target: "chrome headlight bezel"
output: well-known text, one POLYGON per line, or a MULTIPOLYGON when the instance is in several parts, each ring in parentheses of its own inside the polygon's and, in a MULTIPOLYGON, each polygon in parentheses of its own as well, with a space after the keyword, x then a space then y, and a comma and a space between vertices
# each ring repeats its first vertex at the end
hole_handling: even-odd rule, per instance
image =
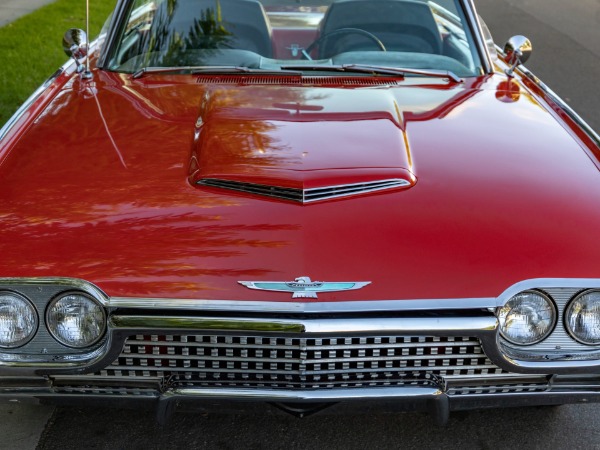
POLYGON ((82 349, 89 348, 101 341, 106 334, 107 330, 107 314, 105 308, 97 299, 85 292, 79 291, 69 291, 61 293, 48 303, 45 315, 45 323, 49 334, 60 344, 73 349, 82 349), (100 331, 95 338, 83 344, 76 345, 72 342, 62 338, 56 331, 53 325, 54 318, 51 316, 53 313, 53 308, 60 302, 71 296, 82 297, 95 307, 101 312, 101 322, 100 331))
POLYGON ((31 341, 36 335, 39 328, 39 320, 38 313, 33 303, 26 297, 22 294, 13 291, 3 290, 0 293, 0 299, 4 296, 12 297, 14 299, 21 302, 30 312, 34 323, 28 335, 12 344, 6 344, 0 343, 0 348, 9 349, 16 349, 22 347, 31 341))
POLYGON ((534 289, 528 289, 520 292, 511 297, 504 305, 498 308, 496 312, 499 322, 498 328, 500 335, 507 343, 521 347, 528 347, 540 343, 549 337, 556 328, 558 321, 558 317, 559 317, 557 305, 551 297, 545 293, 534 289), (548 327, 547 330, 536 339, 531 341, 521 342, 517 341, 506 335, 504 328, 505 328, 501 311, 509 305, 512 301, 516 301, 519 297, 526 294, 534 295, 543 299, 547 304, 552 315, 551 323, 548 327))
POLYGON ((580 343, 585 345, 592 346, 600 346, 600 337, 594 342, 583 339, 579 336, 574 331, 571 326, 570 321, 572 310, 576 303, 581 300, 584 296, 596 293, 600 296, 600 289, 588 289, 579 293, 572 298, 565 307, 563 319, 565 329, 571 338, 580 343))

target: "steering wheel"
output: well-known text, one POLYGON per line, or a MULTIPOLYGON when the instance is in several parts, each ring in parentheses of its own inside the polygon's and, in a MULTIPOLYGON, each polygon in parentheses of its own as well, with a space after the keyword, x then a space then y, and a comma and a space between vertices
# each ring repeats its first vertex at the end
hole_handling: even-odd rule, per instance
POLYGON ((305 58, 311 60, 310 54, 313 49, 327 39, 338 34, 342 35, 347 34, 359 34, 368 38, 376 44, 380 50, 385 52, 386 49, 382 41, 373 34, 365 30, 357 28, 340 28, 335 30, 328 33, 322 35, 317 39, 310 44, 302 53, 305 58))

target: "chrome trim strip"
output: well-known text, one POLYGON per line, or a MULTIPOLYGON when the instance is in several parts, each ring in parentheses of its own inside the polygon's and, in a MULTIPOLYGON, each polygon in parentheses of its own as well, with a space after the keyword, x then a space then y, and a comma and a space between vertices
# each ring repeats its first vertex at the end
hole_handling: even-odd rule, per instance
POLYGON ((129 331, 161 329, 170 329, 204 331, 261 332, 296 333, 303 333, 307 331, 304 321, 279 319, 256 318, 230 318, 196 317, 158 316, 125 316, 115 315, 110 318, 109 327, 116 330, 125 329, 129 331))
POLYGON ((594 390, 580 389, 576 389, 561 391, 556 391, 552 389, 548 391, 536 392, 504 393, 456 395, 448 396, 451 410, 459 410, 480 409, 485 406, 489 407, 524 406, 529 407, 539 405, 557 405, 575 403, 595 403, 600 402, 600 393, 594 390))
POLYGON ((519 66, 516 70, 525 76, 535 84, 559 106, 589 137, 596 145, 600 150, 600 136, 594 131, 590 125, 586 122, 565 102, 552 90, 524 66, 519 66))
POLYGON ((116 315, 111 317, 109 325, 114 330, 124 329, 134 332, 138 330, 168 329, 187 330, 191 329, 200 331, 273 332, 317 334, 340 333, 348 334, 375 333, 392 333, 416 335, 442 335, 447 336, 459 334, 464 335, 487 333, 495 333, 498 323, 497 318, 490 314, 486 316, 468 317, 413 317, 354 319, 349 318, 341 319, 294 319, 193 317, 116 315))
POLYGON ((502 306, 513 296, 522 291, 530 289, 557 288, 600 288, 600 279, 539 278, 521 281, 511 286, 497 297, 434 299, 381 300, 361 301, 322 302, 301 303, 297 302, 220 300, 196 299, 174 299, 148 298, 142 299, 118 297, 110 298, 107 306, 117 308, 177 310, 216 311, 279 313, 340 313, 363 312, 454 310, 494 309, 502 306))
MULTIPOLYGON (((0 143, 16 123, 32 104, 50 87, 54 80, 64 73, 70 70, 76 65, 76 61, 74 59, 70 58, 58 69, 39 87, 31 95, 19 108, 15 113, 5 124, 0 130, 0 143)), ((88 44, 88 52, 90 56, 97 46, 98 38, 88 44)))
POLYGON ((220 388, 196 388, 170 389, 162 393, 155 391, 140 395, 106 394, 77 394, 56 393, 53 388, 34 387, 30 388, 10 387, 0 387, 0 397, 17 396, 25 394, 30 397, 55 397, 70 398, 79 397, 83 399, 96 398, 117 398, 160 397, 161 402, 184 398, 193 399, 248 401, 273 402, 325 402, 375 400, 405 399, 409 401, 419 399, 438 399, 447 401, 448 397, 440 388, 423 386, 379 387, 368 388, 322 389, 311 391, 274 390, 268 389, 220 388))
POLYGON ((499 367, 511 372, 526 374, 575 374, 596 373, 600 373, 600 360, 575 360, 571 359, 559 361, 550 360, 530 361, 515 359, 498 351, 492 352, 489 347, 485 346, 482 341, 482 346, 485 352, 493 363, 499 367))
POLYGON ((584 350, 575 350, 569 351, 565 350, 543 351, 538 350, 528 351, 529 349, 525 348, 519 349, 507 346, 503 343, 501 343, 502 349, 511 360, 519 360, 542 363, 548 365, 554 361, 563 362, 573 362, 577 361, 587 363, 593 361, 600 360, 600 350, 597 348, 592 348, 584 350))
POLYGON ((257 400, 263 402, 332 402, 344 400, 372 400, 381 399, 385 400, 396 399, 412 399, 425 397, 430 398, 446 395, 440 388, 421 386, 414 386, 410 387, 376 387, 364 389, 360 388, 326 389, 299 391, 262 389, 224 388, 213 389, 208 388, 186 388, 169 390, 162 397, 184 397, 201 398, 214 400, 221 399, 252 400, 257 400))
POLYGON ((51 85, 53 81, 65 71, 66 65, 60 68, 53 74, 39 87, 28 98, 18 109, 12 117, 8 119, 8 120, 0 130, 0 142, 5 137, 22 116, 32 105, 51 85))
POLYGON ((99 364, 105 361, 106 355, 111 350, 112 340, 110 335, 100 348, 84 354, 58 355, 52 361, 48 361, 47 355, 40 355, 42 356, 23 354, 8 354, 4 353, 0 362, 0 371, 3 375, 30 375, 33 373, 39 373, 44 374, 58 372, 68 372, 99 364))
MULTIPOLYGON (((544 83, 532 72, 522 65, 516 67, 516 72, 525 77, 532 82, 555 102, 589 137, 596 145, 600 150, 600 135, 571 108, 566 102, 544 83)), ((499 55, 504 59, 506 55, 501 47, 496 46, 496 49, 499 55)))
POLYGON ((138 399, 142 400, 147 399, 151 399, 154 401, 159 398, 160 394, 158 391, 151 391, 147 393, 142 393, 134 395, 112 394, 83 394, 79 393, 75 394, 58 393, 52 388, 46 388, 32 387, 28 388, 10 387, 2 387, 0 384, 0 398, 4 400, 22 400, 25 402, 32 399, 51 398, 78 398, 85 402, 91 399, 114 399, 118 398, 123 399, 138 399))
MULTIPOLYGON (((31 95, 19 108, 12 117, 8 119, 8 120, 0 130, 0 143, 16 123, 31 105, 50 87, 54 80, 64 73, 70 70, 75 65, 75 61, 73 59, 69 59, 58 69, 39 87, 31 95)), ((89 45, 94 48, 96 40, 89 45)))
POLYGON ((302 302, 256 301, 200 299, 152 298, 110 297, 94 284, 81 279, 61 277, 51 277, 11 278, 0 278, 0 287, 23 284, 61 285, 67 288, 79 289, 91 295, 107 308, 115 308, 194 311, 212 311, 273 313, 337 313, 411 311, 476 310, 502 307, 511 297, 522 291, 530 289, 561 288, 600 289, 600 279, 574 278, 541 278, 524 280, 516 283, 508 288, 497 297, 433 299, 377 300, 326 302, 302 302))
POLYGON ((106 60, 110 55, 113 50, 113 47, 116 47, 115 42, 117 33, 121 22, 125 20, 125 6, 128 0, 117 0, 117 3, 114 8, 112 18, 108 28, 105 43, 99 56, 96 66, 100 69, 105 69, 106 60))
POLYGON ((470 23, 473 36, 479 52, 484 69, 486 74, 490 74, 494 72, 493 68, 492 59, 487 46, 480 21, 473 0, 465 0, 464 5, 467 19, 470 23))
POLYGON ((459 310, 496 308, 498 303, 496 298, 435 299, 405 300, 344 301, 338 302, 310 302, 304 303, 296 302, 259 301, 192 299, 137 298, 111 297, 106 306, 113 308, 149 309, 192 311, 218 311, 272 313, 304 313, 309 314, 334 313, 373 312, 406 311, 459 310))

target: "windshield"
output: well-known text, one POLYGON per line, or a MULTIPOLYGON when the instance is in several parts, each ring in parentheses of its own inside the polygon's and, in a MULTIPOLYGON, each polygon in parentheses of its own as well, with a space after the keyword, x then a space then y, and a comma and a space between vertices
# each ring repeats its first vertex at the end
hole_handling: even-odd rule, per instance
POLYGON ((183 68, 187 67, 240 68, 263 70, 273 74, 290 66, 301 70, 303 65, 312 70, 328 66, 366 65, 373 67, 385 67, 448 71, 463 77, 482 74, 482 69, 472 38, 457 0, 419 1, 405 0, 238 0, 136 0, 131 2, 126 19, 109 54, 107 68, 114 71, 135 73, 143 69, 163 67, 183 68))

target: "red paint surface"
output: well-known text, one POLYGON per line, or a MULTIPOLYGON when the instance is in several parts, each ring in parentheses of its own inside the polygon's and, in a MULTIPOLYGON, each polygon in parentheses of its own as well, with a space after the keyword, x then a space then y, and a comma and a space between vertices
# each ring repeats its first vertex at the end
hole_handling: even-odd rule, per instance
POLYGON ((293 87, 200 85, 193 76, 150 76, 131 81, 128 76, 95 71, 96 96, 82 88, 76 77, 67 83, 23 135, 19 128, 0 145, 0 221, 1 276, 58 276, 82 278, 94 283, 113 296, 291 301, 290 294, 249 290, 238 284, 238 280, 291 280, 302 275, 325 281, 372 281, 362 290, 318 295, 321 301, 441 298, 496 296, 519 280, 540 277, 600 277, 598 230, 600 226, 600 173, 590 158, 563 126, 525 91, 498 96, 497 87, 506 78, 499 76, 469 80, 465 85, 415 85, 414 81, 392 88, 293 87), (298 164, 302 182, 314 175, 320 184, 331 178, 350 181, 379 170, 411 170, 418 182, 410 189, 305 205, 192 186, 189 179, 190 171, 239 172, 268 183, 271 162, 283 179, 298 164), (280 104, 296 104, 322 108, 291 114, 280 104), (296 162, 305 147, 309 160, 296 162))
POLYGON ((294 87, 268 89, 265 96, 256 96, 256 87, 233 87, 213 86, 206 92, 198 114, 202 121, 194 140, 194 159, 198 163, 191 179, 218 178, 299 188, 310 188, 395 178, 400 178, 414 183, 414 176, 410 170, 410 154, 404 138, 403 122, 396 103, 387 90, 354 90, 354 102, 348 103, 348 91, 343 89, 294 87), (343 144, 335 145, 331 136, 344 136, 343 144))

